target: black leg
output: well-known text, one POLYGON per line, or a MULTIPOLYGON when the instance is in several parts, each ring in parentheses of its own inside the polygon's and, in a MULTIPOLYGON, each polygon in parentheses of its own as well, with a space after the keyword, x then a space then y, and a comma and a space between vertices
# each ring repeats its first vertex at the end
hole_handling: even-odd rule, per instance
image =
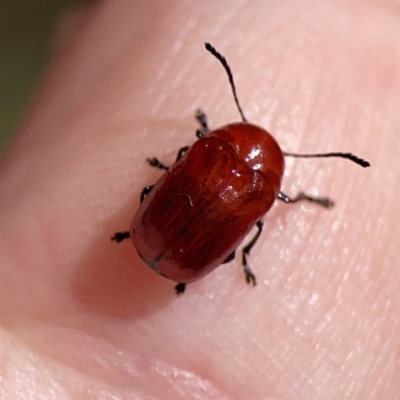
MULTIPOLYGON (((200 129, 197 129, 196 134, 197 137, 200 138, 207 134, 209 130, 206 116, 202 110, 198 109, 196 112, 195 117, 200 125, 200 129)), ((147 158, 146 161, 152 166, 156 168, 168 171, 170 167, 164 164, 156 158, 147 158)), ((180 148, 177 154, 175 162, 180 160, 190 147, 185 145, 184 147, 180 148)))
MULTIPOLYGON (((124 231, 126 232, 116 232, 111 238, 112 241, 116 241, 118 243, 126 239, 130 238, 130 232, 128 231, 124 231)), ((154 185, 152 185, 145 187, 142 191, 140 197, 140 203, 142 203, 144 199, 150 192, 154 185)))
POLYGON ((198 138, 202 138, 204 136, 210 131, 208 126, 206 114, 201 110, 199 108, 196 112, 195 117, 197 121, 198 121, 200 125, 200 129, 197 129, 196 134, 196 135, 198 138))
MULTIPOLYGON (((165 165, 160 161, 156 158, 147 158, 146 161, 153 167, 164 170, 168 171, 170 167, 165 165)), ((185 146, 180 149, 179 150, 177 154, 176 160, 175 162, 180 160, 187 151, 189 148, 189 146, 185 146)))
POLYGON ((145 198, 150 192, 154 186, 155 185, 150 185, 144 188, 143 189, 140 196, 140 203, 142 203, 145 198))
POLYGON ((116 241, 118 243, 124 240, 129 238, 130 236, 130 232, 128 231, 124 232, 117 232, 111 237, 111 241, 116 241))
POLYGON ((169 168, 162 163, 156 158, 147 158, 146 161, 153 167, 164 170, 168 170, 169 168))
POLYGON ((235 251, 231 253, 222 263, 223 264, 228 263, 234 259, 235 257, 235 251))
POLYGON ((177 155, 176 160, 176 162, 180 160, 187 151, 189 148, 189 146, 185 146, 181 148, 180 148, 177 155))
POLYGON ((306 194, 302 192, 298 193, 296 197, 294 198, 289 198, 288 196, 281 192, 279 192, 277 198, 278 196, 278 199, 286 203, 294 203, 300 201, 306 200, 307 201, 316 203, 326 208, 330 208, 334 206, 334 202, 328 198, 318 197, 313 197, 306 194))
POLYGON ((247 257, 249 254, 251 250, 256 243, 261 234, 263 226, 263 221, 259 220, 256 225, 258 229, 257 233, 255 235, 251 241, 242 249, 242 263, 246 279, 246 282, 250 284, 251 283, 254 287, 256 284, 256 278, 254 274, 252 272, 247 262, 247 257))
POLYGON ((175 287, 176 294, 180 295, 180 294, 184 293, 186 286, 186 284, 184 283, 178 283, 175 287))

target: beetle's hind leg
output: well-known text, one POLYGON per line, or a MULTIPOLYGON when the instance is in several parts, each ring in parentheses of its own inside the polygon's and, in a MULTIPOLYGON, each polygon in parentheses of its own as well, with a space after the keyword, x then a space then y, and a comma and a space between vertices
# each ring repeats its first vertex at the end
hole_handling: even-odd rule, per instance
POLYGON ((278 199, 288 204, 289 203, 294 203, 300 201, 307 201, 315 203, 326 208, 330 208, 334 206, 334 202, 328 198, 320 197, 315 197, 308 195, 303 192, 299 192, 296 197, 292 198, 288 196, 281 192, 279 192, 277 198, 278 196, 278 199))
POLYGON ((254 287, 256 284, 256 278, 249 266, 247 261, 247 257, 259 238, 262 232, 263 225, 263 221, 259 220, 256 224, 256 226, 258 230, 253 238, 242 250, 242 263, 243 269, 245 274, 246 282, 253 285, 254 287))

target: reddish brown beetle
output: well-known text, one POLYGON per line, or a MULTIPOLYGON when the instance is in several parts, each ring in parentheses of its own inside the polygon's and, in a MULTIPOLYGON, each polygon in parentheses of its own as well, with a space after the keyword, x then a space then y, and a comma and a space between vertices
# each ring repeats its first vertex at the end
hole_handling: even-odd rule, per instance
POLYGON ((302 192, 292 199, 280 191, 281 180, 284 172, 284 156, 301 157, 339 157, 348 159, 364 167, 368 167, 369 163, 349 153, 299 154, 283 152, 273 137, 264 129, 247 122, 239 103, 231 71, 224 57, 206 42, 206 49, 219 60, 227 72, 236 105, 243 121, 230 124, 213 131, 209 130, 205 114, 199 110, 195 116, 201 126, 197 131, 198 140, 190 147, 184 147, 179 150, 175 164, 168 168, 157 159, 147 159, 151 165, 167 171, 154 185, 145 187, 140 196, 141 203, 131 225, 130 231, 115 233, 112 239, 119 242, 130 237, 143 261, 158 273, 178 283, 175 288, 178 294, 183 292, 186 284, 204 276, 221 264, 229 262, 234 258, 236 249, 254 226, 258 229, 254 237, 242 250, 242 264, 247 282, 256 285, 256 279, 247 263, 247 257, 260 235, 263 227, 262 219, 277 198, 287 203, 305 200, 330 208, 333 204, 328 198, 311 197, 302 192))

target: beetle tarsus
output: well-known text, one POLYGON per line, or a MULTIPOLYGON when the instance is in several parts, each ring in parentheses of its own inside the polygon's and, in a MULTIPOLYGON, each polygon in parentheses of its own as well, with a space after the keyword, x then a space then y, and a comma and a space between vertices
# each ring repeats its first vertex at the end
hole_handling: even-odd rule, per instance
POLYGON ((179 295, 183 293, 184 293, 186 286, 186 284, 184 283, 178 283, 175 287, 176 294, 179 295))
POLYGON ((164 170, 168 171, 169 167, 166 166, 156 158, 147 158, 146 161, 153 167, 164 170))
POLYGON ((249 266, 247 265, 245 265, 243 266, 245 275, 246 281, 248 284, 253 284, 251 285, 256 286, 256 278, 254 274, 252 272, 249 266))
POLYGON ((200 109, 199 108, 196 112, 195 117, 197 121, 198 121, 200 125, 200 129, 197 129, 196 131, 196 135, 199 139, 206 135, 210 130, 208 126, 207 118, 204 112, 200 109))
POLYGON ((111 237, 111 241, 117 241, 115 242, 119 243, 126 239, 130 238, 130 232, 128 231, 124 232, 117 232, 111 237))

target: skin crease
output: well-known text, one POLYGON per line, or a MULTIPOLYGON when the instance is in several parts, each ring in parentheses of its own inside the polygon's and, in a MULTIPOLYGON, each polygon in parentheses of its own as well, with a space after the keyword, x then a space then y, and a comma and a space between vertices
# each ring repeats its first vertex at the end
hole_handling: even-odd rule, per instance
POLYGON ((0 398, 93 399, 400 399, 400 312, 397 201, 400 170, 398 133, 400 129, 399 108, 400 79, 399 70, 400 5, 393 1, 371 1, 203 2, 201 6, 188 1, 166 2, 101 1, 62 24, 51 63, 14 138, 0 164, 1 211, 0 278, 0 398), (162 172, 149 167, 144 160, 153 155, 171 163, 179 147, 195 141, 194 110, 201 106, 208 115, 211 128, 239 120, 223 69, 203 48, 203 41, 210 41, 227 59, 233 70, 242 107, 249 121, 269 129, 286 151, 350 151, 372 162, 368 170, 341 159, 288 160, 282 190, 291 196, 300 190, 333 198, 337 205, 330 211, 308 204, 275 204, 264 220, 264 231, 249 260, 259 282, 255 288, 245 285, 239 258, 187 287, 187 292, 179 298, 173 292, 174 283, 159 276, 142 263, 129 242, 118 245, 108 240, 115 231, 128 229, 143 186, 154 183, 162 172))

